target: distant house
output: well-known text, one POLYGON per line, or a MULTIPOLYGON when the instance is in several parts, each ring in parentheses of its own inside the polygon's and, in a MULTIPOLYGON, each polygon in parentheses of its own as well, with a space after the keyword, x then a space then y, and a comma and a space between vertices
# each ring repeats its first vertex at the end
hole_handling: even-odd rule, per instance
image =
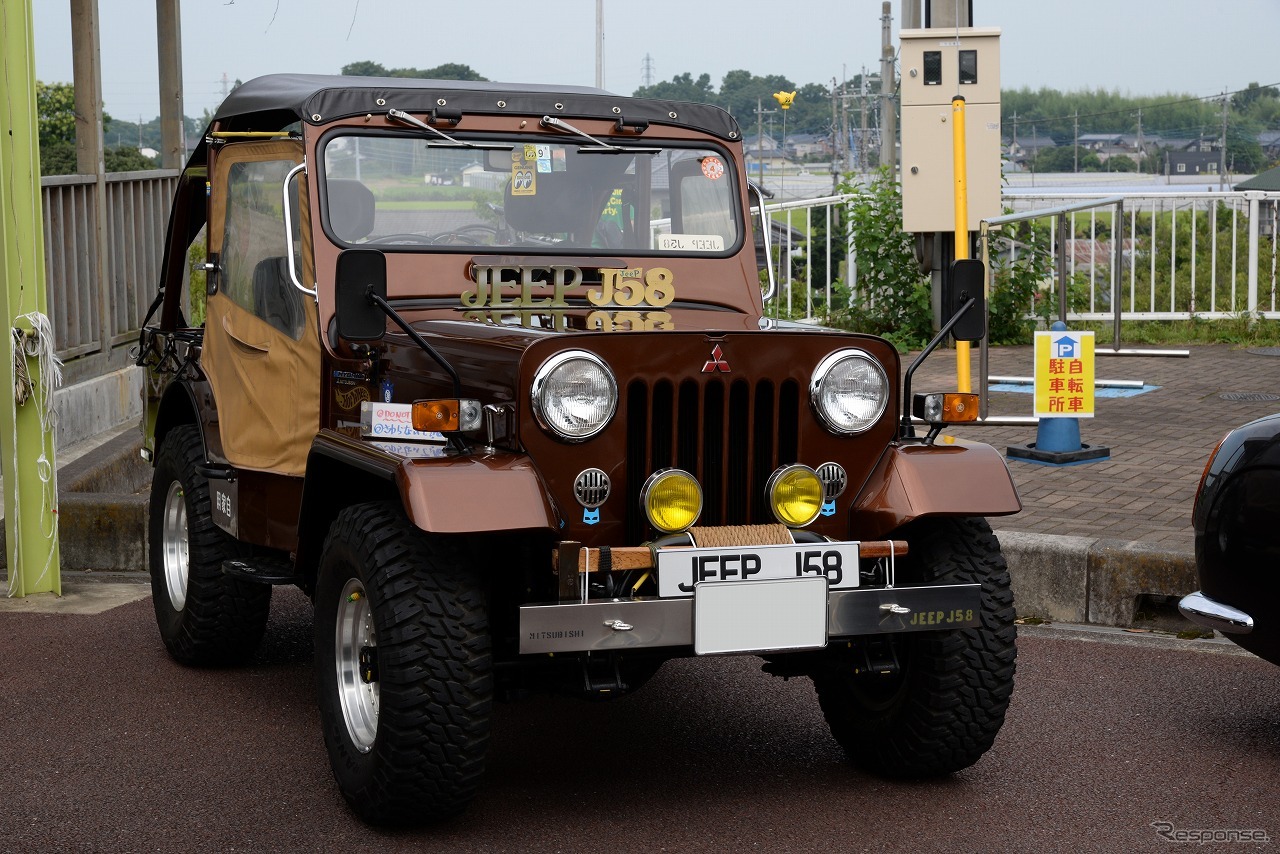
POLYGON ((798 158, 802 158, 817 155, 831 155, 832 149, 831 137, 812 133, 788 134, 785 141, 787 152, 798 158))
POLYGON ((1263 131, 1258 134, 1258 142, 1264 153, 1268 158, 1273 160, 1280 157, 1280 130, 1263 131))
POLYGON ((1047 136, 1039 136, 1033 135, 1026 137, 1020 137, 1010 142, 1007 149, 1008 158, 1015 163, 1021 163, 1033 158, 1043 149, 1056 147, 1054 140, 1047 136))
POLYGON ((1102 151, 1111 148, 1116 148, 1120 146, 1123 138, 1122 134, 1082 134, 1077 139, 1079 146, 1095 151, 1102 151))
POLYGON ((1137 152, 1141 148, 1147 150, 1159 146, 1163 144, 1159 136, 1151 135, 1144 135, 1141 139, 1135 134, 1121 134, 1119 143, 1121 147, 1137 152))
POLYGON ((1195 138, 1165 138, 1161 143, 1161 147, 1173 151, 1204 152, 1216 151, 1219 146, 1219 137, 1203 135, 1195 138))
POLYGON ((775 138, 768 134, 757 135, 743 137, 743 145, 744 151, 749 152, 763 151, 770 152, 776 151, 781 147, 775 138))
POLYGON ((1216 151, 1185 150, 1187 151, 1166 151, 1166 174, 1171 175, 1218 175, 1220 156, 1216 151))
POLYGON ((760 172, 762 163, 764 172, 768 172, 781 170, 792 162, 780 152, 772 152, 767 149, 762 153, 758 153, 755 149, 748 149, 745 153, 745 160, 749 178, 753 175, 758 176, 760 172))

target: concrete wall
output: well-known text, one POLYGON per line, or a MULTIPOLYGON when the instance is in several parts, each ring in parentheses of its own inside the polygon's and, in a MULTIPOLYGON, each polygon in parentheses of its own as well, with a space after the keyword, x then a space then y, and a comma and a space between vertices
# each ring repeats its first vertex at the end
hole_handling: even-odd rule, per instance
POLYGON ((142 390, 145 373, 141 367, 129 366, 96 378, 58 389, 55 393, 55 409, 57 413, 56 448, 64 449, 84 440, 103 435, 128 422, 138 420, 142 413, 142 390))

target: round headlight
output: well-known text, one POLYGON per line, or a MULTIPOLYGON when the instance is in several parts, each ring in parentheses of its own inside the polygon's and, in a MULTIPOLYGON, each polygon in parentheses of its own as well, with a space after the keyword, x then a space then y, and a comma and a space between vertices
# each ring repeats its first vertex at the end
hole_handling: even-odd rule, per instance
POLYGON ((608 423, 616 410, 618 397, 616 381, 606 364, 593 354, 583 351, 573 350, 560 353, 546 360, 535 373, 532 385, 532 399, 535 415, 543 429, 566 441, 582 441, 599 433, 608 423))
POLYGON ((673 533, 685 530, 696 522, 702 509, 702 491, 696 479, 688 472, 675 468, 658 471, 651 475, 642 488, 640 497, 642 508, 653 527, 664 533, 673 533))
POLYGON ((822 481, 814 470, 804 465, 796 464, 779 468, 770 476, 766 489, 769 505, 778 520, 789 527, 804 527, 814 521, 820 513, 825 498, 825 489, 822 481))
POLYGON ((862 350, 847 349, 834 352, 823 359, 813 373, 810 384, 810 400, 820 418, 828 430, 837 434, 853 434, 866 430, 880 418, 886 408, 889 397, 889 383, 883 367, 862 350))

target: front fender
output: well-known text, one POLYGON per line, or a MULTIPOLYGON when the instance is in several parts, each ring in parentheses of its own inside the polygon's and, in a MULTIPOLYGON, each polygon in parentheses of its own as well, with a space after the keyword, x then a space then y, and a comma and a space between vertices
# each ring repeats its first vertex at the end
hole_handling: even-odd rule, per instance
POLYGON ((500 452, 484 456, 405 459, 398 468, 396 478, 407 515, 418 528, 433 533, 483 533, 535 529, 557 530, 558 517, 548 498, 547 493, 531 461, 523 455, 500 452))
POLYGON ((997 516, 1018 513, 1022 506, 1005 460, 996 449, 987 444, 966 442, 958 439, 947 443, 893 445, 888 448, 857 496, 850 511, 851 534, 858 539, 878 539, 912 520, 929 516, 997 516))
POLYGON ((413 524, 425 532, 458 534, 558 528, 558 519, 532 463, 523 455, 500 452, 486 455, 412 459, 390 453, 373 444, 325 429, 316 436, 309 455, 300 515, 297 565, 300 574, 311 580, 318 564, 321 546, 332 522, 345 506, 372 501, 398 501, 413 524))

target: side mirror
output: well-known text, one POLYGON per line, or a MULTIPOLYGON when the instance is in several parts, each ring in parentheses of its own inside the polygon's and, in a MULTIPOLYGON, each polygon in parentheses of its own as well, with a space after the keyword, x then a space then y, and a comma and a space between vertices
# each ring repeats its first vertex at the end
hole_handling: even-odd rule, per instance
POLYGON ((380 306, 370 298, 370 292, 385 299, 387 292, 386 258, 381 251, 348 248, 338 256, 336 271, 336 295, 335 311, 339 338, 355 341, 368 341, 381 340, 386 334, 386 316, 380 306))
POLYGON ((981 261, 968 259, 953 260, 943 303, 948 318, 954 318, 972 298, 975 302, 964 314, 956 319, 951 331, 956 341, 979 342, 986 334, 985 273, 985 266, 981 261))

